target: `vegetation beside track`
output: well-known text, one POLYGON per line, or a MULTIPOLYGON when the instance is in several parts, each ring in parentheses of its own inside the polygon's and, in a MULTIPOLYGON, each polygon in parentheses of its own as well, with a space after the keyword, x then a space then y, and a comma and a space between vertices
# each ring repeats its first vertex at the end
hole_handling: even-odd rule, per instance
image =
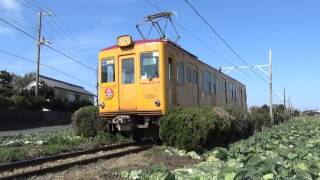
POLYGON ((126 139, 119 135, 114 136, 106 133, 99 133, 93 137, 89 137, 77 136, 72 129, 67 129, 69 130, 64 130, 31 134, 21 134, 14 136, 0 137, 0 164, 5 163, 30 159, 38 157, 47 156, 61 153, 65 152, 69 152, 79 150, 87 149, 104 145, 124 142, 128 142, 130 139, 126 139))
POLYGON ((278 126, 256 134, 246 140, 242 140, 229 145, 228 148, 217 148, 208 151, 202 155, 203 161, 199 164, 172 171, 168 171, 164 166, 154 166, 142 171, 131 171, 122 173, 124 176, 134 179, 142 179, 146 175, 160 177, 163 179, 251 179, 320 179, 320 119, 310 118, 297 118, 286 122, 278 126))

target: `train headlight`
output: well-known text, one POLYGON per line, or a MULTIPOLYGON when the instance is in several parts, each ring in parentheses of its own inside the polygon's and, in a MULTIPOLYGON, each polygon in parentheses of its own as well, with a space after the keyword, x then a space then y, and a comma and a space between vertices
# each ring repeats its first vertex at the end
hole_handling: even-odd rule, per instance
POLYGON ((154 102, 156 106, 160 106, 160 100, 157 100, 154 102))
POLYGON ((105 105, 104 102, 99 102, 99 107, 102 109, 104 109, 105 105))

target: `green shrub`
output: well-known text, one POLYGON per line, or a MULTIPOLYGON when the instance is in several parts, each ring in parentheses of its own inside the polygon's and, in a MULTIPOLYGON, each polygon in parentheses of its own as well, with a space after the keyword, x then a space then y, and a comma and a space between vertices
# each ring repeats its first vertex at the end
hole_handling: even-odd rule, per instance
POLYGON ((1 96, 0 97, 0 109, 7 109, 11 107, 12 105, 13 107, 13 101, 11 99, 1 96))
POLYGON ((91 137, 96 135, 99 130, 98 128, 97 128, 100 121, 98 115, 98 107, 96 106, 87 106, 81 108, 74 113, 72 117, 72 123, 76 134, 85 137, 91 137))
POLYGON ((11 97, 11 99, 13 102, 13 104, 14 108, 19 109, 39 110, 43 108, 46 102, 46 101, 43 97, 39 98, 36 98, 32 96, 31 97, 23 96, 19 96, 15 95, 11 97))
MULTIPOLYGON (((222 120, 214 113, 212 109, 208 108, 177 108, 170 111, 167 116, 162 117, 160 121, 160 136, 164 143, 171 146, 174 146, 180 149, 191 150, 200 150, 209 144, 216 142, 219 137, 218 128, 220 128, 220 131, 223 131, 222 120)), ((224 123, 225 125, 228 123, 224 123)))
POLYGON ((91 106, 86 106, 81 108, 76 111, 75 112, 72 117, 73 126, 76 130, 76 134, 86 137, 94 136, 101 132, 101 133, 105 133, 108 132, 108 124, 106 120, 104 119, 99 118, 99 114, 98 116, 99 111, 98 107, 93 105, 91 106))
POLYGON ((217 107, 213 108, 206 107, 196 108, 187 107, 183 108, 179 107, 170 111, 167 116, 162 117, 160 121, 160 136, 164 143, 171 146, 174 146, 180 149, 202 151, 200 150, 209 149, 218 146, 224 146, 236 140, 247 137, 253 134, 254 128, 253 120, 249 113, 242 109, 236 109, 228 107, 224 108, 217 107))

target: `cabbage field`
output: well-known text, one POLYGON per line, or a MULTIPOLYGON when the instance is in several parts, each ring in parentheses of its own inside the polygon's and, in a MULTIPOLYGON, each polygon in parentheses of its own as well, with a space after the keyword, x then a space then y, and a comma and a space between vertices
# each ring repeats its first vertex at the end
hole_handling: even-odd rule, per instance
POLYGON ((286 122, 274 128, 258 133, 246 140, 242 140, 232 144, 227 148, 216 148, 207 152, 201 156, 202 160, 199 164, 172 171, 168 171, 166 167, 159 166, 142 171, 135 171, 123 173, 125 177, 133 179, 144 179, 146 173, 156 179, 224 179, 228 180, 237 179, 314 179, 320 179, 320 119, 308 118, 300 118, 286 122))

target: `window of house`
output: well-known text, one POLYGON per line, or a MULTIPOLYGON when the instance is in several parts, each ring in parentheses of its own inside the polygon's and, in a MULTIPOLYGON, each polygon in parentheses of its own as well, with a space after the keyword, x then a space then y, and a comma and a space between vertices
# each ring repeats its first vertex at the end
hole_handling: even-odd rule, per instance
POLYGON ((141 79, 147 79, 158 78, 159 76, 159 53, 157 52, 149 52, 145 53, 142 53, 141 56, 141 63, 140 61, 141 67, 141 79))
POLYGON ((112 58, 107 58, 102 60, 101 73, 101 79, 102 83, 109 82, 114 82, 115 80, 115 66, 114 59, 112 58))
POLYGON ((184 63, 182 62, 180 63, 178 63, 178 77, 177 75, 178 85, 180 86, 184 86, 185 79, 184 81, 185 77, 184 76, 184 63))
POLYGON ((134 59, 132 58, 125 58, 127 59, 122 59, 122 83, 125 84, 131 84, 135 82, 134 75, 134 59))

